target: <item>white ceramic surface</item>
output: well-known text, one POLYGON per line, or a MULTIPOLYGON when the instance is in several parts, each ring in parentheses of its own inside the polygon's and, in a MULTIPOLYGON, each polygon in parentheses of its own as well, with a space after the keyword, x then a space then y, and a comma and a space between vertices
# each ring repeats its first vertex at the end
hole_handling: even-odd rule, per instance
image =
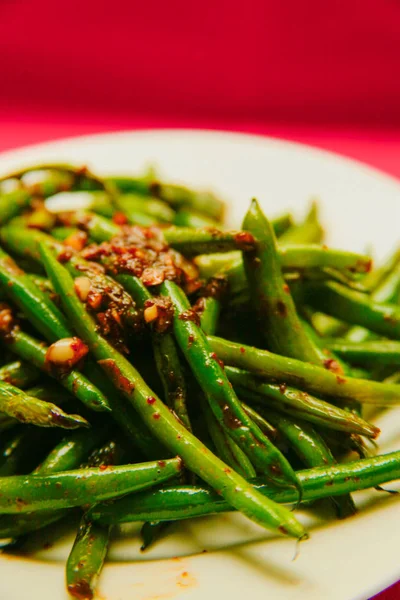
MULTIPOLYGON (((219 600, 223 597, 233 600, 252 599, 341 600, 366 599, 400 578, 398 543, 400 537, 400 506, 398 498, 373 491, 354 494, 358 505, 363 508, 357 516, 343 522, 333 520, 329 512, 313 518, 303 510, 299 516, 311 529, 311 539, 302 545, 296 559, 294 542, 273 537, 237 514, 199 519, 176 526, 154 549, 142 555, 138 551, 137 527, 125 529, 113 546, 101 579, 98 600, 219 600)), ((362 250, 371 243, 376 257, 383 257, 399 242, 400 202, 400 186, 398 181, 359 163, 305 146, 261 137, 225 133, 166 130, 142 132, 128 132, 69 139, 6 153, 0 156, 0 175, 21 166, 44 162, 65 161, 87 165, 100 173, 136 173, 152 162, 159 167, 161 175, 197 186, 212 187, 230 203, 230 222, 239 224, 251 196, 256 196, 271 216, 289 209, 302 216, 311 197, 319 198, 329 242, 348 249, 362 250)), ((0 600, 65 600, 63 567, 73 537, 66 532, 61 543, 53 544, 50 531, 38 536, 33 559, 0 556, 0 600)), ((386 412, 375 420, 383 430, 379 448, 384 452, 400 448, 400 408, 386 412)))

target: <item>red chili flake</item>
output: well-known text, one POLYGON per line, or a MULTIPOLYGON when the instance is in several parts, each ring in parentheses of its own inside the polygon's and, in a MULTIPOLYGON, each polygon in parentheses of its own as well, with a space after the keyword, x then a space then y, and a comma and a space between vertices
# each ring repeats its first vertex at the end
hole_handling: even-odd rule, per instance
POLYGON ((166 461, 162 460, 158 461, 158 464, 160 468, 164 468, 166 465, 166 461))
POLYGON ((336 379, 338 384, 342 384, 346 383, 346 379, 345 378, 338 375, 337 374, 336 379))
POLYGON ((152 415, 153 419, 157 420, 160 419, 160 413, 155 413, 152 415))
POLYGON ((231 469, 230 469, 226 467, 225 469, 224 467, 224 472, 228 474, 231 473, 231 469))
POLYGON ((286 391, 287 387, 286 383, 283 383, 279 384, 279 390, 281 394, 284 394, 286 391))
POLYGON ((217 359, 217 354, 214 352, 210 354, 210 357, 214 359, 217 359))
POLYGON ((192 309, 188 309, 179 315, 179 320, 186 321, 190 321, 192 322, 198 326, 200 326, 200 317, 198 313, 194 310, 192 309))
POLYGON ((194 335, 192 334, 191 333, 188 337, 188 345, 189 349, 190 347, 194 341, 194 335))
POLYGON ((283 284, 283 288, 282 288, 284 292, 288 294, 290 293, 290 289, 288 284, 284 283, 286 284, 283 284))
POLYGON ((234 237, 236 246, 240 249, 243 250, 253 250, 255 246, 255 240, 254 236, 250 233, 245 231, 241 231, 237 233, 236 233, 234 237))
POLYGON ((104 464, 101 464, 99 467, 100 470, 103 471, 107 469, 108 469, 108 465, 104 464))
POLYGON ((151 396, 147 397, 147 400, 146 400, 149 405, 153 405, 156 401, 156 398, 155 398, 151 396))
POLYGON ((244 347, 240 347, 240 353, 244 354, 246 351, 244 347))
POLYGON ((323 361, 323 363, 325 368, 330 371, 338 374, 342 374, 343 373, 343 369, 342 368, 336 360, 332 358, 329 358, 323 361))
POLYGON ((120 225, 126 225, 128 222, 127 216, 120 212, 116 212, 113 216, 112 219, 115 224, 120 225))

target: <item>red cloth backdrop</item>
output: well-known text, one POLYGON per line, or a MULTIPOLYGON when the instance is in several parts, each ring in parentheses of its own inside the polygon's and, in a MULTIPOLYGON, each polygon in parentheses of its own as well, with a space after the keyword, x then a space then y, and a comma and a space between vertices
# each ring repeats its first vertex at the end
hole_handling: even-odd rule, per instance
POLYGON ((358 122, 391 125, 400 125, 400 0, 336 0, 327 3, 320 0, 294 1, 251 0, 246 2, 223 0, 196 2, 191 1, 79 0, 0 0, 0 102, 4 111, 7 106, 54 107, 92 111, 105 110, 113 112, 236 118, 250 117, 257 120, 296 120, 304 122, 358 122))

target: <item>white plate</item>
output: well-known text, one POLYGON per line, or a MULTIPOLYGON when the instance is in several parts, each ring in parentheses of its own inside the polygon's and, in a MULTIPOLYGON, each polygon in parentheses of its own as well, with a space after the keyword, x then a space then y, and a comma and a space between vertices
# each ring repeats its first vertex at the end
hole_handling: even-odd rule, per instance
MULTIPOLYGON (((303 511, 299 517, 310 526, 312 535, 308 542, 301 545, 299 556, 294 562, 295 544, 291 541, 275 538, 236 514, 201 519, 179 525, 148 554, 139 555, 137 538, 125 537, 115 542, 101 580, 99 600, 220 600, 222 596, 234 600, 247 596, 253 599, 344 600, 368 598, 400 578, 398 543, 400 536, 399 502, 397 498, 375 492, 355 493, 357 504, 364 509, 355 517, 343 522, 312 518, 303 511)), ((348 249, 363 250, 371 242, 376 256, 383 257, 399 242, 400 205, 400 185, 396 180, 356 162, 305 146, 261 137, 225 133, 163 130, 159 131, 117 133, 64 140, 7 153, 0 156, 0 174, 21 166, 39 162, 66 161, 87 165, 100 173, 136 172, 155 162, 163 176, 200 186, 212 187, 231 203, 230 220, 239 224, 250 198, 256 195, 270 215, 275 215, 288 209, 302 215, 311 196, 320 199, 329 242, 348 249)), ((65 600, 63 568, 72 538, 67 536, 48 550, 42 547, 52 539, 47 532, 33 559, 0 557, 0 598, 10 600, 65 600)), ((376 420, 383 430, 379 448, 384 452, 400 448, 400 409, 393 409, 376 420)))

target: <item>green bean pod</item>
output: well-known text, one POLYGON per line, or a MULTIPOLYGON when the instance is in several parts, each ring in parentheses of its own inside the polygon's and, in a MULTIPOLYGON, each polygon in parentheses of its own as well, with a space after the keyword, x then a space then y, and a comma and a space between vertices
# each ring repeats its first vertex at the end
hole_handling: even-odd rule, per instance
POLYGON ((232 468, 246 479, 250 479, 256 477, 256 472, 247 456, 240 448, 230 437, 222 427, 212 411, 204 396, 200 395, 202 410, 205 415, 208 431, 216 449, 217 453, 226 464, 232 468))
POLYGON ((73 470, 45 475, 25 475, 0 478, 0 514, 13 514, 24 513, 39 510, 56 510, 91 504, 150 487, 161 483, 178 475, 182 467, 182 461, 178 458, 163 461, 121 466, 110 466, 105 469, 94 468, 73 470))
POLYGON ((338 283, 334 282, 327 282, 319 285, 307 284, 305 289, 306 299, 312 306, 346 322, 359 325, 377 334, 394 339, 400 339, 400 308, 396 305, 387 303, 383 304, 371 300, 363 294, 353 291, 338 283))
POLYGON ((70 331, 65 318, 57 307, 49 299, 32 280, 32 279, 21 270, 10 256, 0 249, 0 287, 5 291, 7 295, 24 313, 39 332, 47 339, 51 341, 70 336, 70 331))
POLYGON ((224 203, 211 192, 193 190, 181 185, 168 184, 154 180, 154 177, 150 177, 146 174, 145 176, 140 178, 124 177, 119 176, 106 178, 106 182, 116 186, 118 190, 125 194, 130 193, 140 194, 146 198, 156 197, 161 199, 175 209, 186 207, 199 212, 217 220, 221 222, 224 211, 224 203))
POLYGON ((20 213, 25 208, 28 206, 31 200, 31 194, 24 188, 20 188, 9 192, 0 194, 0 226, 5 224, 20 213))
POLYGON ((258 405, 261 404, 310 422, 325 428, 357 434, 364 435, 373 439, 379 435, 380 430, 357 415, 308 394, 289 387, 266 383, 248 372, 227 366, 226 371, 229 379, 240 394, 244 394, 258 405))
POLYGON ((258 242, 255 250, 243 254, 243 261, 255 311, 258 313, 259 325, 265 339, 272 351, 290 357, 321 365, 320 355, 314 343, 306 333, 298 316, 289 288, 283 278, 279 262, 275 237, 272 227, 260 208, 257 201, 253 200, 243 222, 243 228, 248 229, 258 242))
POLYGON ((305 219, 301 224, 290 227, 281 237, 281 241, 284 243, 296 244, 307 243, 320 243, 324 236, 324 231, 319 221, 318 210, 318 206, 316 202, 313 202, 308 214, 305 219))
POLYGON ((257 375, 273 381, 296 387, 313 393, 358 401, 364 403, 387 406, 400 404, 400 391, 397 385, 336 375, 329 370, 294 359, 281 356, 267 351, 225 340, 210 335, 208 339, 212 348, 225 363, 234 367, 248 370, 257 375))
MULTIPOLYGON (((128 496, 114 502, 98 504, 90 510, 90 517, 106 524, 115 524, 148 520, 178 520, 230 511, 233 507, 212 490, 198 486, 167 486, 162 489, 128 496)), ((377 486, 400 478, 400 451, 342 464, 309 469, 297 472, 303 491, 303 501, 310 502, 328 497, 341 495, 377 486)), ((256 483, 257 489, 263 494, 281 503, 295 503, 298 498, 295 490, 275 488, 265 483, 256 483)))
POLYGON ((326 343, 327 348, 342 358, 350 363, 360 365, 375 366, 379 365, 383 366, 388 365, 400 365, 400 342, 385 340, 375 340, 360 342, 354 342, 338 339, 336 340, 327 340, 326 343))
POLYGON ((66 564, 66 579, 68 592, 74 598, 91 600, 94 596, 96 585, 106 557, 110 536, 110 527, 101 525, 95 522, 94 523, 83 516, 79 526, 78 532, 66 564))

